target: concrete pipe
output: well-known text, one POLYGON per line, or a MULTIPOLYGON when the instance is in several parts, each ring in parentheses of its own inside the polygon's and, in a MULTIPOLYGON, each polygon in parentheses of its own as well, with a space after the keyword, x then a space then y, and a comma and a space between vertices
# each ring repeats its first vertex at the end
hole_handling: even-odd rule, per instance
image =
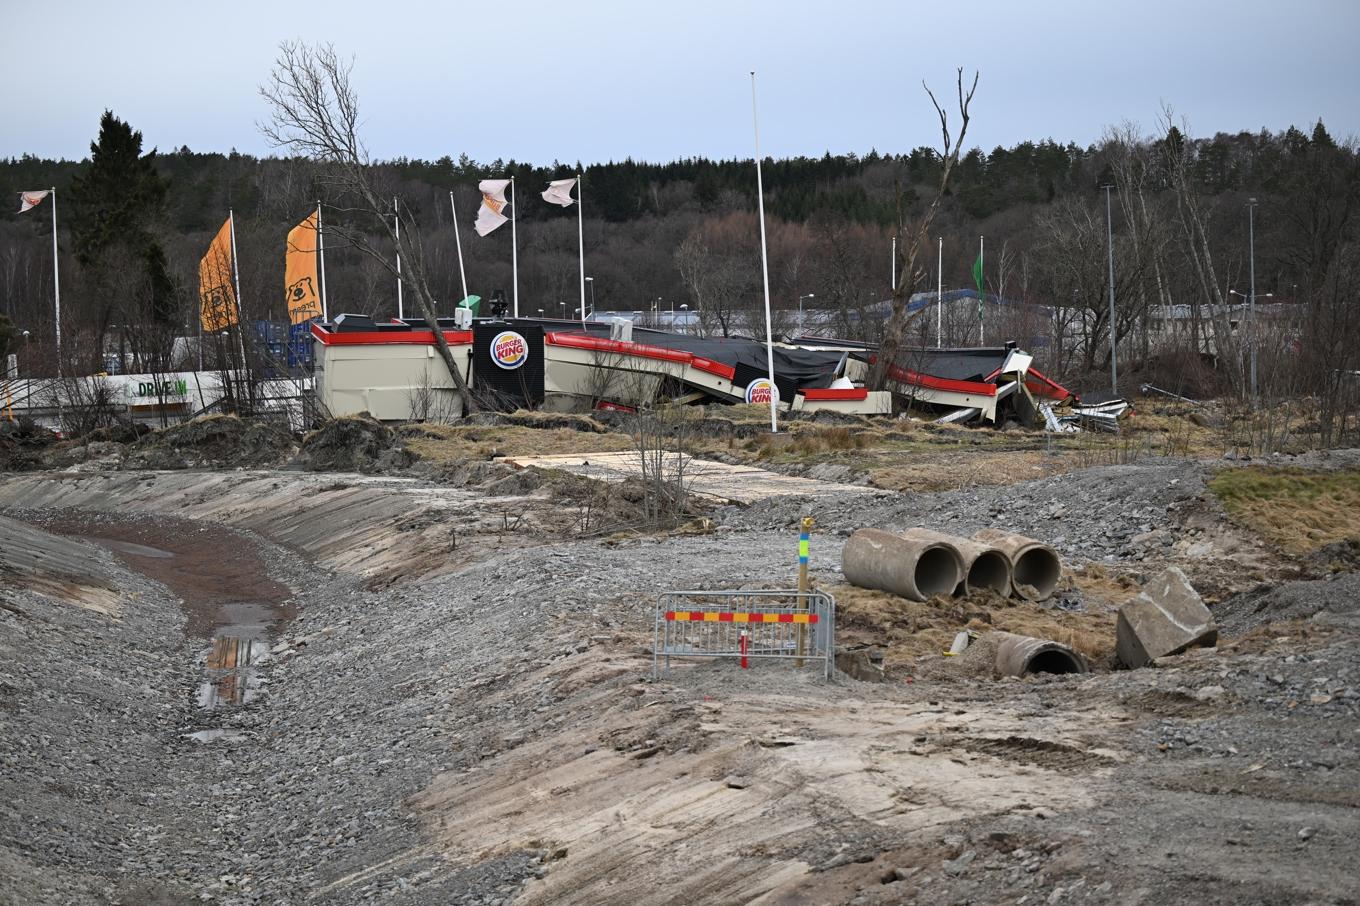
POLYGON ((958 552, 964 565, 964 579, 956 589, 955 594, 966 595, 975 590, 988 589, 1004 596, 1011 595, 1012 579, 1012 566, 1007 556, 996 547, 976 541, 923 528, 914 528, 903 533, 904 537, 947 544, 958 552))
POLYGON ((1012 566, 1012 587, 1015 595, 1033 601, 1043 601, 1050 597, 1056 589, 1061 575, 1061 565, 1057 554, 1049 545, 1027 537, 994 529, 985 529, 974 534, 973 539, 995 547, 1007 556, 1012 566))
POLYGON ((1070 648, 1055 641, 1039 639, 1003 632, 996 632, 991 634, 997 645, 995 666, 998 673, 1005 676, 1022 676, 1035 673, 1065 674, 1089 672, 1083 657, 1070 648))
POLYGON ((844 546, 842 557, 842 570, 848 581, 861 587, 883 590, 917 601, 924 601, 935 595, 950 595, 964 578, 964 568, 960 554, 949 545, 929 541, 915 540, 876 529, 860 529, 852 534, 844 546))

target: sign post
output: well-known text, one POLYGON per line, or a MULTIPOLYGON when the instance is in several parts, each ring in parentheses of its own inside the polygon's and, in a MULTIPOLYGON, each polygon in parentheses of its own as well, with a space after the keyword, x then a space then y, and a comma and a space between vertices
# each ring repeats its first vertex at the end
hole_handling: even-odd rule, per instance
MULTIPOLYGON (((808 608, 807 594, 810 590, 809 584, 808 567, 810 540, 810 534, 814 521, 812 517, 806 516, 802 518, 799 542, 799 566, 797 611, 806 612, 808 608)), ((806 626, 800 623, 797 632, 796 652, 797 658, 795 666, 800 668, 804 666, 803 656, 806 648, 806 626)))

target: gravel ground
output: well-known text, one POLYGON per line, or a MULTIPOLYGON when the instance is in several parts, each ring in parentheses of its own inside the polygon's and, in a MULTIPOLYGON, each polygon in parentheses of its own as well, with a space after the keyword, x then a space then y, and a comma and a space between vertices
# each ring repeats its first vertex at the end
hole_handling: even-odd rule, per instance
MULTIPOLYGON (((206 716, 194 704, 203 644, 183 636, 184 614, 169 593, 96 548, 90 553, 126 592, 118 621, 23 591, 4 590, 0 632, 0 903, 508 903, 555 868, 552 849, 442 854, 407 803, 441 773, 483 769, 527 741, 593 717, 579 708, 581 692, 543 679, 542 670, 592 657, 625 662, 596 684, 621 691, 640 681, 657 592, 674 587, 734 587, 793 573, 797 520, 808 506, 819 521, 810 563, 816 575, 839 578, 839 544, 853 527, 923 524, 958 533, 1000 524, 1051 541, 1065 557, 1135 566, 1196 539, 1185 526, 1203 515, 1206 467, 1180 461, 1098 469, 1014 486, 908 497, 770 502, 719 512, 714 534, 611 542, 526 539, 448 574, 368 591, 355 577, 326 571, 261 536, 238 534, 261 552, 273 577, 296 590, 297 618, 275 642, 262 697, 238 709, 206 716), (185 735, 208 727, 231 732, 205 745, 185 735)), ((1103 705, 1140 714, 1106 742, 1120 753, 1094 783, 1102 798, 1090 809, 1058 813, 1042 806, 934 827, 906 841, 844 828, 840 847, 802 853, 816 867, 783 902, 1168 902, 1356 902, 1360 656, 1348 622, 1318 619, 1248 636, 1236 647, 1173 658, 1160 669, 1026 682, 922 681, 913 686, 852 686, 866 700, 942 702, 944 710, 1009 708, 1072 719, 1103 705)), ((1312 610, 1289 602, 1318 599, 1312 586, 1223 604, 1228 636, 1239 636, 1275 613, 1307 620, 1319 611, 1354 615, 1353 575, 1325 584, 1327 603, 1312 610)), ((749 679, 719 670, 660 684, 653 698, 700 698, 749 679)), ((1063 749, 1022 752, 1036 770, 1089 771, 1063 749)), ((842 692, 814 683, 805 696, 831 709, 842 692)))

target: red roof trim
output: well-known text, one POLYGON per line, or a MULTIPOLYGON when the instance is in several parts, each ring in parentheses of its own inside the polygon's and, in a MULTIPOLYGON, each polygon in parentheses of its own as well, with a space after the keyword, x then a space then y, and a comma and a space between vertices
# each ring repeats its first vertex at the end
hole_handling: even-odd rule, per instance
POLYGON ((809 401, 861 401, 866 400, 869 392, 867 388, 846 388, 842 389, 820 388, 806 388, 798 391, 809 401))
POLYGON ((566 348, 587 349, 672 362, 684 365, 731 380, 736 373, 733 367, 685 351, 650 345, 620 341, 576 333, 550 332, 545 335, 545 341, 548 345, 566 348))
POLYGON ((891 365, 888 376, 895 381, 944 392, 990 396, 995 396, 997 388, 993 384, 941 378, 916 372, 891 365))
MULTIPOLYGON (((326 346, 358 345, 435 345, 435 339, 432 331, 422 330, 401 333, 384 331, 331 332, 314 323, 311 327, 312 335, 326 346)), ((443 331, 445 341, 450 345, 471 345, 473 341, 473 332, 451 331, 443 331)))
POLYGON ((1033 394, 1043 396, 1061 401, 1073 397, 1072 392, 1046 376, 1031 366, 1027 371, 1026 388, 1033 394))

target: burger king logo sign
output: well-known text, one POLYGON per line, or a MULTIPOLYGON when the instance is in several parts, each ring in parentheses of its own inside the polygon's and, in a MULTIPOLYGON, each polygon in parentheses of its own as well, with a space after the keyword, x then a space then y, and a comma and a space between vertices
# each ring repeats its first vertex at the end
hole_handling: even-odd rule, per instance
POLYGON ((753 404, 763 404, 767 405, 773 400, 777 404, 779 400, 778 388, 765 378, 761 378, 750 383, 747 387, 745 393, 745 402, 753 404))
POLYGON ((491 356, 495 364, 503 369, 510 370, 516 369, 522 366, 528 358, 528 343, 522 335, 513 331, 502 331, 495 336, 491 343, 491 356))

